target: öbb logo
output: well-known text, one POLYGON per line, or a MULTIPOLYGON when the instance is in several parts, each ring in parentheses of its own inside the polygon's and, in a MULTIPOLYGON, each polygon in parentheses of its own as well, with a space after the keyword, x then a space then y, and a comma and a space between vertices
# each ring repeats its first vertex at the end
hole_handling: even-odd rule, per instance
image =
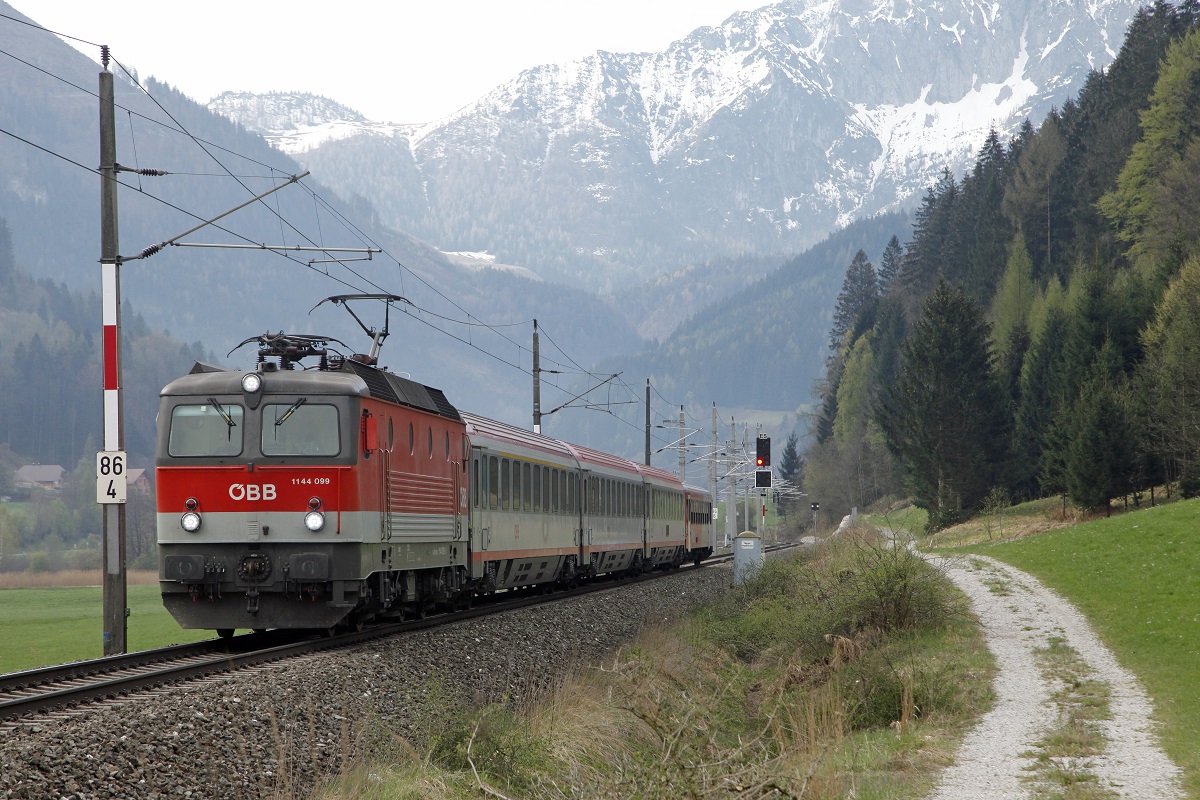
POLYGON ((232 484, 229 488, 228 494, 233 500, 238 501, 246 500, 251 501, 265 500, 269 501, 276 499, 276 488, 274 484, 264 484, 260 485, 252 484, 232 484))

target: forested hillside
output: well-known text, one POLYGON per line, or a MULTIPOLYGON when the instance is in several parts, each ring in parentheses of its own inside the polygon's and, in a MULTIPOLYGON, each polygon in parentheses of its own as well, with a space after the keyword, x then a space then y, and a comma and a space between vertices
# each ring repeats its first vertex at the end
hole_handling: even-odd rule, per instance
POLYGON ((893 494, 909 494, 928 511, 931 529, 952 524, 986 505, 1059 494, 1086 509, 1106 508, 1114 497, 1140 498, 1165 483, 1191 495, 1200 487, 1200 178, 1200 4, 1192 0, 1175 5, 1161 1, 1139 12, 1113 65, 1091 75, 1079 96, 1006 143, 994 134, 982 147, 972 169, 960 179, 948 172, 923 196, 908 244, 893 243, 877 268, 863 253, 849 264, 836 310, 820 413, 805 472, 808 491, 836 513, 893 494))
MULTIPOLYGON (((47 278, 36 281, 15 263, 8 223, 0 218, 0 327, 6 339, 0 354, 0 438, 18 458, 28 463, 59 464, 70 470, 82 458, 92 459, 101 439, 101 337, 100 302, 95 293, 77 293, 47 278)), ((185 345, 164 334, 153 334, 141 316, 126 303, 122 320, 123 380, 125 391, 125 444, 134 467, 150 467, 153 456, 158 392, 163 385, 187 371, 195 360, 206 358, 201 345, 185 345)))

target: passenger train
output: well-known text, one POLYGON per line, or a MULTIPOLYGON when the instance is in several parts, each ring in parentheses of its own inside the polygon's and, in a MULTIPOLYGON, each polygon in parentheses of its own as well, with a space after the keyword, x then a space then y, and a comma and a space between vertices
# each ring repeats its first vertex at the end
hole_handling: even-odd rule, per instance
POLYGON ((376 355, 383 336, 363 327, 376 338, 370 355, 340 355, 332 338, 271 333, 255 338, 259 347, 256 368, 245 372, 200 364, 161 390, 156 465, 160 585, 165 606, 184 628, 212 629, 227 637, 236 629, 332 629, 467 605, 478 595, 523 587, 565 585, 602 575, 631 574, 701 562, 714 551, 711 498, 707 490, 686 486, 669 472, 456 409, 441 391, 379 368, 376 355))

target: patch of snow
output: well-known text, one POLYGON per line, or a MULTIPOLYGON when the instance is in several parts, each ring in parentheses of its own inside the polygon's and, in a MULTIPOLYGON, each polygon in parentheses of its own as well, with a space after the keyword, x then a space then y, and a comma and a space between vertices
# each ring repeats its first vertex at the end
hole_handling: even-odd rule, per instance
POLYGON ((526 267, 496 262, 496 257, 486 252, 468 251, 443 251, 443 255, 452 263, 460 267, 477 272, 487 269, 506 272, 528 279, 540 282, 544 280, 537 273, 526 267))

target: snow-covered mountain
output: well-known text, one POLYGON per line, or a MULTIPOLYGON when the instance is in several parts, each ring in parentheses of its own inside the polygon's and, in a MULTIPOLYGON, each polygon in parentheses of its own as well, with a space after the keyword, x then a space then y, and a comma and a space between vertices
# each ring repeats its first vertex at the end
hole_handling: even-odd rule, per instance
POLYGON ((343 194, 369 197, 384 221, 447 250, 485 251, 551 278, 603 289, 636 283, 661 272, 720 257, 797 252, 855 218, 911 204, 946 166, 961 172, 993 127, 1006 136, 1077 94, 1090 70, 1104 68, 1115 55, 1140 0, 791 0, 729 17, 721 26, 700 28, 658 53, 596 53, 574 62, 533 67, 450 117, 420 126, 381 126, 323 100, 290 94, 256 98, 224 94, 211 107, 272 139, 343 194))

